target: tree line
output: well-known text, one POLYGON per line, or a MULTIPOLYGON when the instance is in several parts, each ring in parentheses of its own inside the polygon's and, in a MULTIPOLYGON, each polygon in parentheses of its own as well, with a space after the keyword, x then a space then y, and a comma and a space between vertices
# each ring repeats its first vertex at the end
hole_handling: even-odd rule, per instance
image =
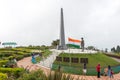
POLYGON ((120 53, 120 46, 118 44, 116 48, 115 47, 111 48, 111 52, 120 53))

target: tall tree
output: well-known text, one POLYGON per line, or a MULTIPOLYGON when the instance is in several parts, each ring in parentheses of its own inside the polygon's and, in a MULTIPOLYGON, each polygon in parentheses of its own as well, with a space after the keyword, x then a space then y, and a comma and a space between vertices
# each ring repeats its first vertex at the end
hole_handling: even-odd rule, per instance
POLYGON ((120 46, 118 45, 117 44, 116 51, 118 54, 120 51, 120 46))
POLYGON ((105 50, 106 54, 108 51, 108 49, 106 47, 105 50))
POLYGON ((111 48, 112 53, 113 52, 116 52, 115 47, 111 48))
POLYGON ((94 46, 88 46, 87 49, 92 50, 96 49, 95 48, 94 46))
POLYGON ((59 41, 61 40, 57 39, 55 40, 50 44, 55 47, 58 45, 59 45, 59 41))

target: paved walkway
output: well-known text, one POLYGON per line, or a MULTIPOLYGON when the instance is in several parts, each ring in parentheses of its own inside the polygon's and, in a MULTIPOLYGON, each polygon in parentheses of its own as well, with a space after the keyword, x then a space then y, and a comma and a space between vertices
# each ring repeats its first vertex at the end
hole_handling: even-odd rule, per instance
MULTIPOLYGON (((37 64, 32 64, 31 61, 31 57, 28 57, 21 60, 17 62, 18 66, 18 67, 22 67, 21 66, 25 68, 28 68, 30 71, 39 69, 43 70, 46 75, 49 74, 51 66, 51 65, 54 61, 56 56, 60 54, 60 52, 57 52, 57 54, 54 50, 52 55, 51 55, 46 59, 45 59, 39 63, 37 64)), ((113 79, 109 79, 108 77, 102 76, 100 76, 102 77, 98 79, 96 76, 89 76, 77 75, 71 74, 72 77, 74 77, 74 80, 78 79, 79 76, 79 80, 81 79, 84 80, 120 80, 120 73, 116 74, 115 74, 113 79)))
POLYGON ((120 62, 120 59, 115 58, 111 57, 113 59, 117 61, 118 62, 120 62))

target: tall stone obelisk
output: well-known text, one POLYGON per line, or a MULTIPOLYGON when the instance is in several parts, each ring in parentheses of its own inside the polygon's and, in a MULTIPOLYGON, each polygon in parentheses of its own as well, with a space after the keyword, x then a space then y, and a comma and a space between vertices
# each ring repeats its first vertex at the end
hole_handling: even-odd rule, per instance
POLYGON ((65 39, 64 26, 64 19, 63 12, 63 8, 61 8, 61 17, 60 15, 61 18, 60 23, 61 21, 60 26, 60 42, 58 48, 59 50, 63 50, 67 49, 67 47, 65 43, 65 39))

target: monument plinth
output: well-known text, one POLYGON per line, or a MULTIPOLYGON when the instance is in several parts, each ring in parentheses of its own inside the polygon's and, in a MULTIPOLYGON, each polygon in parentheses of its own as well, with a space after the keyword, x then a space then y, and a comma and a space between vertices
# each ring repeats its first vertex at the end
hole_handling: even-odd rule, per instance
POLYGON ((67 48, 66 44, 65 43, 65 39, 64 26, 64 21, 63 12, 63 8, 61 8, 61 18, 60 22, 61 20, 60 24, 61 22, 60 27, 60 42, 58 46, 58 50, 66 50, 67 48))

